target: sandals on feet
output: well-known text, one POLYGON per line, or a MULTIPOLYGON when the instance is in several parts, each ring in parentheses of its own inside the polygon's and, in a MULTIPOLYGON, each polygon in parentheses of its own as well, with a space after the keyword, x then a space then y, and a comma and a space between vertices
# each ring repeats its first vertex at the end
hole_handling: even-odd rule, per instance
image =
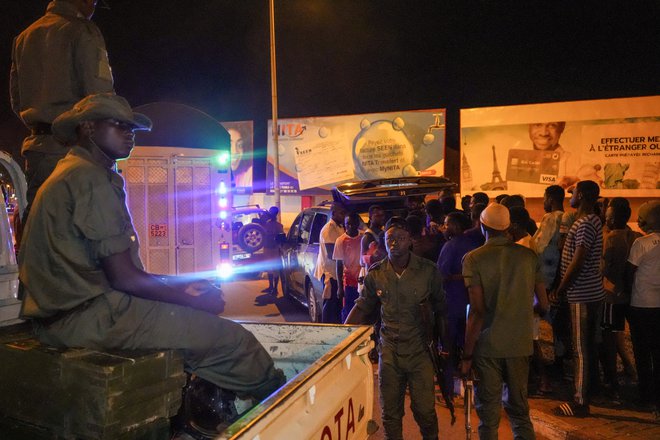
POLYGON ((589 416, 589 405, 581 405, 574 403, 563 403, 554 409, 553 413, 558 416, 569 417, 574 417, 581 418, 589 416))

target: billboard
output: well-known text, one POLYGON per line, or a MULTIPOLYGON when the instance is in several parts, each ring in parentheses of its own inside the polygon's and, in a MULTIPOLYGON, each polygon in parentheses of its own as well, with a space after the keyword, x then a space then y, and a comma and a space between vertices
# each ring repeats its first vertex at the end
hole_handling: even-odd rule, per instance
POLYGON ((234 188, 234 194, 251 194, 253 191, 253 121, 237 121, 235 122, 221 122, 221 124, 228 132, 230 136, 231 148, 231 159, 232 181, 234 188))
MULTIPOLYGON (((340 116, 278 119, 280 186, 281 194, 324 194, 334 185, 348 181, 420 175, 442 176, 444 171, 445 133, 445 109, 393 112, 340 116)), ((272 137, 272 121, 269 121, 268 161, 267 166, 268 192, 273 193, 274 158, 275 150, 272 137)))
POLYGON ((602 196, 645 197, 660 196, 660 96, 567 102, 468 109, 461 109, 461 190, 464 194, 482 190, 492 197, 500 193, 521 194, 527 197, 542 197, 545 186, 556 184, 568 188, 580 180, 594 180, 600 184, 602 196))

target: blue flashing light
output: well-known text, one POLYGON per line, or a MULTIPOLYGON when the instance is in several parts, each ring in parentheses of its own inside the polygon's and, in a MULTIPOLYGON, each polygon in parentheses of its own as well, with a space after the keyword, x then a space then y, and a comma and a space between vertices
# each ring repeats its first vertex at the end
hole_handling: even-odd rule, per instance
POLYGON ((223 211, 220 211, 219 215, 220 219, 224 220, 227 219, 228 214, 227 211, 221 210, 223 211))
POLYGON ((218 192, 220 195, 224 195, 227 194, 227 187, 224 181, 221 181, 219 184, 218 188, 218 192))
POLYGON ((227 208, 228 204, 228 201, 226 197, 220 197, 219 201, 218 201, 220 209, 221 208, 227 208))
POLYGON ((233 268, 231 264, 226 262, 217 265, 216 269, 217 273, 217 276, 222 279, 226 279, 230 278, 233 274, 233 268))

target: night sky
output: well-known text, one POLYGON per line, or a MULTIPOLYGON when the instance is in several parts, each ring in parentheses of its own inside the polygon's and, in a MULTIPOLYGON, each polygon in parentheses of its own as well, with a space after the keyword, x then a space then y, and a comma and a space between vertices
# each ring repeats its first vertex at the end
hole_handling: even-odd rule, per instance
MULTIPOLYGON (((660 1, 541 2, 477 1, 276 0, 276 27, 278 74, 279 117, 319 116, 447 107, 447 146, 459 148, 459 109, 471 107, 651 95, 660 94, 660 1)), ((219 120, 255 120, 255 148, 266 148, 266 120, 271 117, 269 55, 268 0, 107 0, 112 9, 98 9, 94 19, 104 34, 115 79, 115 90, 135 106, 156 101, 173 101, 195 106, 219 120)), ((48 2, 41 0, 0 0, 0 84, 8 84, 11 38, 42 14, 48 2)), ((0 124, 14 117, 9 108, 7 85, 0 92, 0 124)))

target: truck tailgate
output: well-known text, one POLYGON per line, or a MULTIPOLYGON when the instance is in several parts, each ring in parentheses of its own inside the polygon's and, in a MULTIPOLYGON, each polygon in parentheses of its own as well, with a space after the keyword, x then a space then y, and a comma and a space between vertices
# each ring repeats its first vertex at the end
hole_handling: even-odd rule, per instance
POLYGON ((218 439, 266 440, 271 439, 315 439, 324 440, 349 439, 366 439, 374 426, 372 419, 373 407, 373 375, 371 363, 367 355, 373 344, 370 338, 372 327, 316 324, 273 324, 241 323, 244 327, 251 331, 271 355, 277 367, 283 370, 288 380, 285 385, 230 426, 218 439))

